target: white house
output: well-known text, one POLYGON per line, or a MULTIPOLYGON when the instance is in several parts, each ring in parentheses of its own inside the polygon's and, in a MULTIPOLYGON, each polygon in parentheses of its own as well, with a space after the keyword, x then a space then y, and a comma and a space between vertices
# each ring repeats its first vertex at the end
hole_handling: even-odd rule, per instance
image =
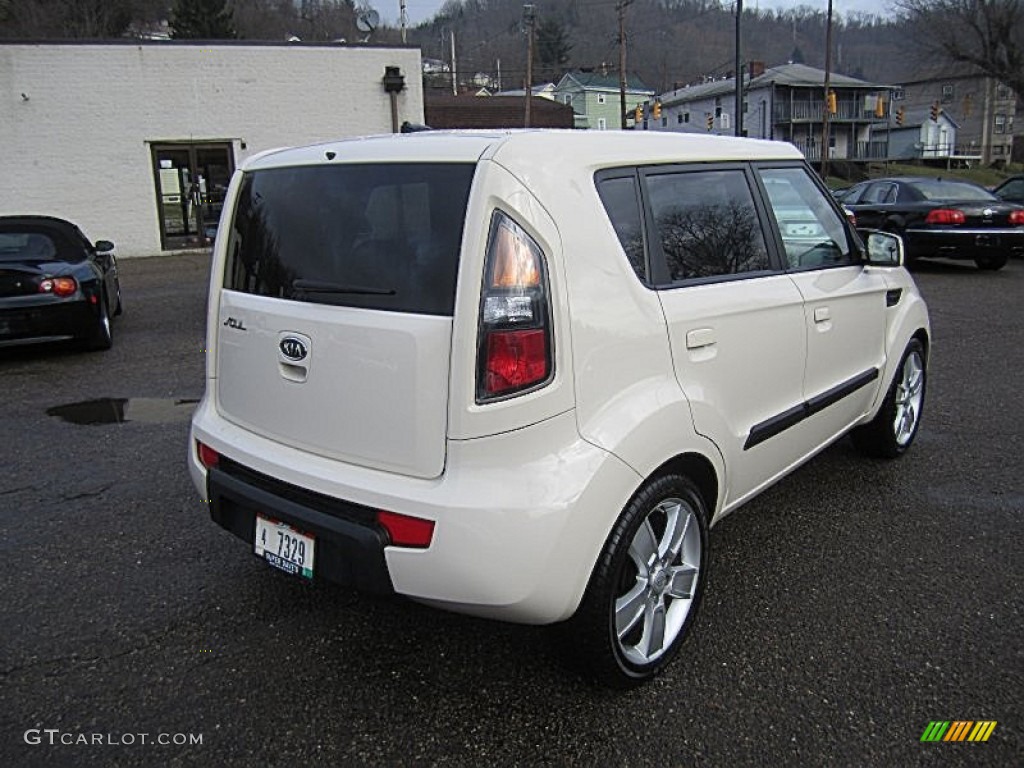
MULTIPOLYGON (((761 62, 751 62, 751 74, 744 76, 743 123, 744 136, 789 141, 799 148, 809 160, 820 160, 824 108, 824 71, 801 64, 786 64, 766 69, 761 62)), ((884 142, 872 141, 871 128, 885 123, 890 105, 890 87, 838 74, 831 74, 830 89, 834 95, 836 112, 830 116, 829 144, 831 157, 858 160, 882 159, 886 152, 884 142)), ((735 78, 730 77, 685 87, 658 95, 660 119, 653 119, 653 102, 644 111, 643 129, 733 135, 735 128, 735 78)))
POLYGON ((420 50, 414 47, 343 46, 335 44, 151 41, 126 40, 100 43, 0 43, 0 214, 49 214, 71 219, 92 237, 115 240, 120 255, 131 256, 205 245, 216 227, 226 186, 235 167, 250 154, 271 148, 394 130, 394 122, 424 122, 420 50), (393 121, 392 98, 383 85, 387 67, 404 76, 404 88, 395 94, 397 121, 393 121))

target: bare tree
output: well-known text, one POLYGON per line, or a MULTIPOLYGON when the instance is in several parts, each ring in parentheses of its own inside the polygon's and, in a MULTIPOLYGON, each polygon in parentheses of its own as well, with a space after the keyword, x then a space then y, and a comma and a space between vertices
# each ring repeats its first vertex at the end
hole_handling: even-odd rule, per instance
POLYGON ((896 6, 919 31, 915 36, 921 45, 955 63, 966 64, 1012 88, 1019 95, 1024 94, 1024 0, 896 0, 896 6))

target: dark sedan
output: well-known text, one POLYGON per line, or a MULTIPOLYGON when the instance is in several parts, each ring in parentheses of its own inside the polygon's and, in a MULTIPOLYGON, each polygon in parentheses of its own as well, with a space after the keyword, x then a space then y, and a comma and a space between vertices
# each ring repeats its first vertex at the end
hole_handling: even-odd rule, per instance
POLYGON ((1016 175, 1008 178, 992 190, 995 195, 1003 200, 1020 204, 1024 204, 1024 175, 1016 175))
POLYGON ((44 216, 0 216, 0 346, 75 339, 88 349, 110 349, 112 342, 111 317, 123 312, 113 243, 101 240, 93 244, 74 224, 59 218, 44 216))
POLYGON ((843 198, 843 203, 855 214, 859 228, 886 230, 901 235, 904 239, 908 264, 920 258, 938 257, 973 260, 980 269, 997 270, 1005 266, 1010 255, 1024 255, 1024 206, 1004 201, 982 187, 961 180, 909 177, 870 180, 856 185, 843 198))

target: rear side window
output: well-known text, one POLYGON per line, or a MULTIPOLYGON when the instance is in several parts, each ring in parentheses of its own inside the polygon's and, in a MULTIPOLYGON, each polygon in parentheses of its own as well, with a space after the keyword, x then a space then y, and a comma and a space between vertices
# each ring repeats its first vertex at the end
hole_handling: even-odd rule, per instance
POLYGON ((225 288, 257 295, 317 303, 425 314, 453 315, 459 252, 474 164, 377 163, 268 169, 247 173, 243 179, 229 237, 225 288))
POLYGON ((647 273, 645 264, 641 214, 636 179, 631 176, 605 179, 599 183, 598 190, 603 204, 631 266, 641 280, 646 280, 647 273))
POLYGON ((750 189, 742 170, 709 170, 649 175, 646 180, 655 227, 672 281, 728 276, 771 269, 767 248, 750 189))

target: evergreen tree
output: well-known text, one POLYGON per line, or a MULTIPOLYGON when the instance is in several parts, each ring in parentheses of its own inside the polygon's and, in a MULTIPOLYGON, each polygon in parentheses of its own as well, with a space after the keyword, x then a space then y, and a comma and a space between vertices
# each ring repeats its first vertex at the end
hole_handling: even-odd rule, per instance
POLYGON ((237 37, 233 21, 232 11, 225 0, 175 0, 171 13, 170 25, 172 30, 171 36, 176 39, 232 39, 237 37))

